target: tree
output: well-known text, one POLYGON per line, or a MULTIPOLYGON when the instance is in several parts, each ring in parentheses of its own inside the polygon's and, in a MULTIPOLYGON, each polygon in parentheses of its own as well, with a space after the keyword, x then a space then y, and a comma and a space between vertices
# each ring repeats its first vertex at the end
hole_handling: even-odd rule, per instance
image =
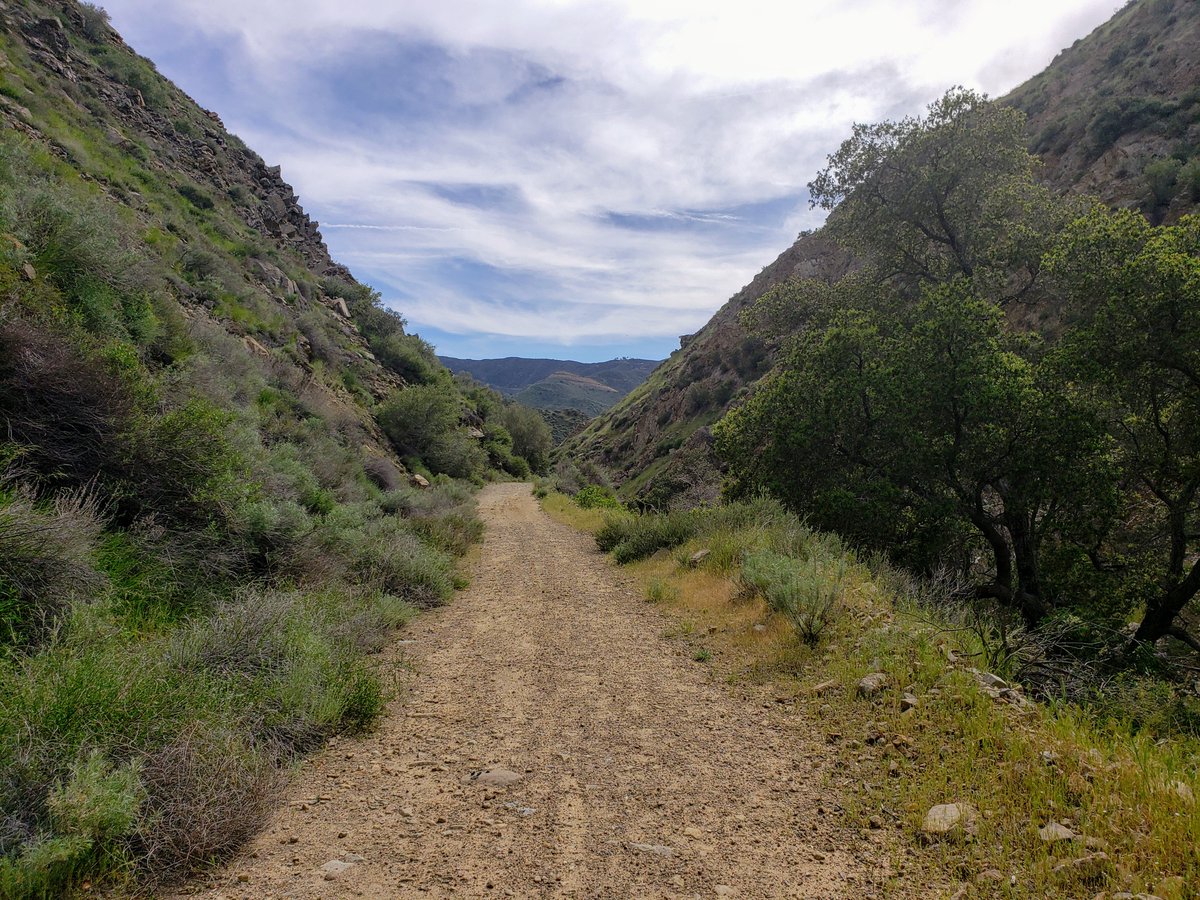
POLYGON ((916 306, 854 306, 829 309, 825 323, 814 323, 787 353, 778 376, 717 426, 718 452, 734 467, 741 491, 768 489, 808 515, 818 526, 835 530, 857 542, 883 547, 909 564, 930 567, 955 550, 979 546, 988 553, 990 576, 979 591, 1019 611, 1029 622, 1037 622, 1052 610, 1052 592, 1045 583, 1040 560, 1044 542, 1088 534, 1108 506, 1109 486, 1103 432, 1086 407, 1075 403, 1031 358, 1029 340, 1008 332, 997 305, 975 294, 965 279, 926 289, 916 306))
POLYGON ((813 205, 832 211, 825 231, 877 271, 877 276, 911 287, 965 276, 979 292, 1002 305, 1028 295, 1038 283, 1040 261, 1052 234, 1060 228, 1071 211, 1034 180, 1035 159, 1025 147, 1025 116, 1017 110, 989 102, 985 96, 957 87, 930 106, 927 115, 867 125, 859 123, 809 187, 813 205))
POLYGON ((1134 639, 1149 642, 1170 634, 1200 649, 1200 641, 1180 628, 1178 617, 1200 592, 1200 217, 1186 217, 1174 226, 1153 228, 1138 213, 1094 211, 1067 230, 1049 260, 1050 271, 1080 322, 1060 347, 1063 360, 1082 390, 1091 393, 1108 408, 1108 427, 1118 443, 1130 510, 1114 550, 1135 556, 1150 570, 1155 588, 1134 639))
POLYGON ((451 384, 436 383, 427 385, 414 385, 395 391, 377 412, 377 420, 399 455, 425 458, 441 438, 457 428, 462 412, 462 405, 451 384))
POLYGON ((499 420, 511 435, 513 452, 527 461, 533 472, 544 473, 549 465, 549 457, 553 447, 553 437, 548 424, 536 411, 518 403, 507 403, 499 413, 499 420))

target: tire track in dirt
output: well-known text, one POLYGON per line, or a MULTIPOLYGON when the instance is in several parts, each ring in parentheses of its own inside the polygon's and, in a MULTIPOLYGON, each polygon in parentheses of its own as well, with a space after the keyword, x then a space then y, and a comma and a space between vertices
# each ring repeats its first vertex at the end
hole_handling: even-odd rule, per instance
POLYGON ((880 895, 878 853, 836 831, 817 808, 833 805, 821 786, 833 759, 823 743, 801 734, 786 713, 730 691, 660 638, 668 620, 644 602, 586 536, 548 519, 522 483, 485 487, 479 505, 488 529, 470 587, 448 606, 419 617, 390 656, 411 666, 408 687, 374 735, 338 742, 303 766, 289 788, 289 802, 239 859, 188 892, 216 898, 456 897, 871 897, 880 895), (470 780, 472 773, 498 766, 523 776, 509 788, 491 789, 470 780))

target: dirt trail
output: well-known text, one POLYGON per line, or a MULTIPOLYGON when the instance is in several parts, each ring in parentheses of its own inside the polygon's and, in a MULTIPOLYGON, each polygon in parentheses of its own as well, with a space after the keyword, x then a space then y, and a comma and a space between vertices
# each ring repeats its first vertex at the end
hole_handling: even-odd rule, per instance
POLYGON ((822 744, 799 734, 785 711, 736 694, 661 638, 668 619, 647 604, 585 536, 546 517, 523 484, 490 485, 479 497, 488 532, 469 588, 445 608, 424 615, 406 631, 400 651, 411 666, 410 686, 375 735, 340 742, 305 765, 289 788, 290 801, 242 857, 195 891, 212 898, 459 897, 873 897, 880 893, 870 865, 847 849, 818 807, 832 805, 822 793, 825 768, 833 764, 822 744), (514 771, 523 777, 507 788, 487 788, 470 775, 495 767, 514 771))

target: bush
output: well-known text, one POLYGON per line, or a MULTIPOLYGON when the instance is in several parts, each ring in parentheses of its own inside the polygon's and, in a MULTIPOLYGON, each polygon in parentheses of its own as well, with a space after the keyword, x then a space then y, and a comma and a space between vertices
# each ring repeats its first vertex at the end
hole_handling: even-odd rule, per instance
POLYGON ((443 384, 412 385, 394 392, 376 414, 380 426, 400 455, 417 457, 428 462, 427 456, 457 427, 460 415, 460 406, 451 386, 443 384))
POLYGON ((836 556, 823 559, 814 553, 803 559, 797 559, 767 550, 746 553, 741 574, 744 583, 764 597, 770 607, 787 618, 805 643, 815 646, 837 613, 847 572, 847 563, 844 557, 836 556))
POLYGON ((646 515, 631 519, 632 527, 622 541, 612 549, 613 557, 620 565, 649 557, 659 550, 677 547, 691 539, 697 532, 696 517, 691 513, 674 512, 658 515, 646 515))
POLYGON ((1146 166, 1143 173, 1152 204, 1156 208, 1168 205, 1175 192, 1177 182, 1183 163, 1177 159, 1170 158, 1153 161, 1146 166))
POLYGON ((94 596, 104 584, 104 577, 97 571, 93 555, 101 527, 95 499, 90 494, 62 494, 47 505, 36 504, 29 496, 18 494, 5 500, 0 493, 0 646, 6 643, 27 646, 39 644, 47 638, 74 604, 94 596))
POLYGON ((553 437, 549 426, 539 413, 518 403, 508 403, 500 411, 500 421, 512 437, 512 452, 527 461, 532 472, 540 474, 545 472, 553 445, 553 437))
POLYGON ((574 497, 574 503, 584 509, 600 508, 621 509, 622 505, 611 489, 598 485, 588 485, 580 490, 574 497))
POLYGON ((198 722, 188 726, 166 744, 147 755, 140 772, 146 795, 142 819, 132 841, 140 866, 152 883, 170 882, 239 848, 265 825, 280 793, 281 775, 269 753, 253 749, 244 734, 227 727, 198 722))
POLYGON ((386 334, 378 334, 370 339, 370 349, 381 363, 410 384, 425 384, 434 382, 444 370, 431 345, 416 335, 409 335, 399 331, 386 334))

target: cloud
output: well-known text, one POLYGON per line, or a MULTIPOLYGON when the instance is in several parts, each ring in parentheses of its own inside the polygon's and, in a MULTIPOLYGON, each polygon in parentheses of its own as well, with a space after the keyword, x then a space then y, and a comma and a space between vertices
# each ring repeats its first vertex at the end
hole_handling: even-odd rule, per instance
POLYGON ((935 0, 817 0, 785 6, 774 0, 744 0, 737 4, 683 0, 515 0, 498 5, 450 0, 396 3, 382 0, 159 0, 147 16, 145 0, 107 0, 115 24, 129 40, 272 162, 280 162, 311 214, 320 219, 333 254, 375 287, 418 328, 437 329, 447 353, 490 335, 544 345, 547 337, 599 357, 656 337, 664 354, 792 241, 797 230, 821 221, 807 206, 806 185, 854 122, 913 113, 955 82, 1001 93, 1044 66, 1057 49, 1108 17, 1112 0, 942 2, 935 0))

